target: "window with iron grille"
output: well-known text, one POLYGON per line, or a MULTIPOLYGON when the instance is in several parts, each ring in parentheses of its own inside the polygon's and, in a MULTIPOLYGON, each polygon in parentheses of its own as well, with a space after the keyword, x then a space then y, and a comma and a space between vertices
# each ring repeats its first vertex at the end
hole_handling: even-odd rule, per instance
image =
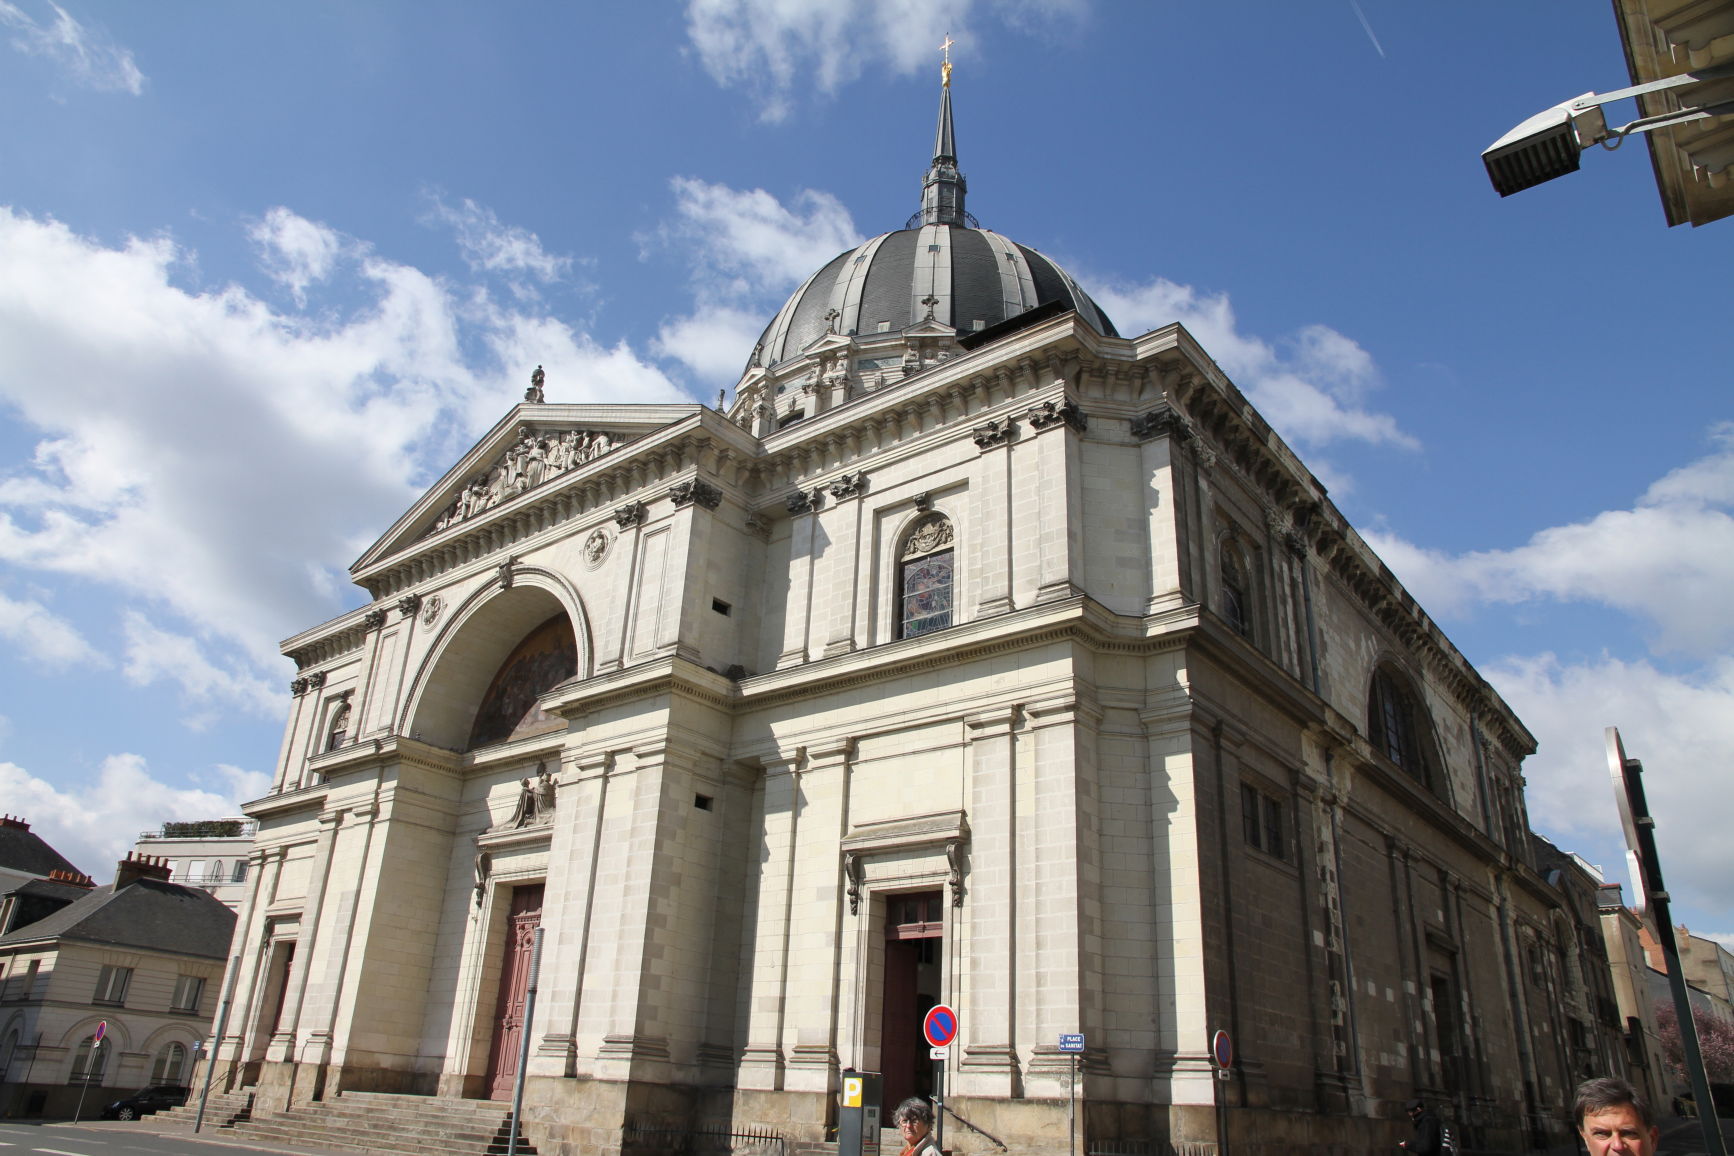
POLYGON ((1288 851, 1284 820, 1285 808, 1282 801, 1248 784, 1241 785, 1243 836, 1247 844, 1277 859, 1288 860, 1288 851))

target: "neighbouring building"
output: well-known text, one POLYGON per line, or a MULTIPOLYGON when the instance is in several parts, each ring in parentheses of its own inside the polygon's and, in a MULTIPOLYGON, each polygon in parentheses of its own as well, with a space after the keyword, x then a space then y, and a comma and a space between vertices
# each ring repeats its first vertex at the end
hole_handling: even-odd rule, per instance
POLYGON ((32 830, 29 823, 22 818, 6 815, 0 818, 0 895, 5 895, 19 885, 35 880, 44 880, 54 877, 73 878, 80 874, 75 866, 32 830))
POLYGON ((1624 1024, 1627 1066, 1634 1083, 1654 1105, 1668 1105, 1674 1093, 1674 1083, 1666 1066, 1664 1049, 1657 1032, 1656 1008, 1672 1004, 1664 975, 1652 967, 1645 942, 1651 940, 1638 914, 1624 904, 1621 884, 1602 884, 1598 900, 1602 933, 1620 1017, 1624 1024), (1659 991, 1656 981, 1659 976, 1662 981, 1659 991))
POLYGON ((150 1084, 184 1082, 210 1028, 236 914, 202 890, 169 882, 165 865, 131 855, 120 863, 112 885, 68 887, 53 909, 0 935, 0 1116, 72 1115, 80 1105, 90 1115, 118 1093, 150 1084))
POLYGON ((886 1102, 930 1088, 922 1012, 945 1001, 961 1019, 945 1078, 953 1150, 1064 1153, 1071 1061, 1058 1036, 1085 1035, 1078 1096, 1085 1143, 1188 1153, 1370 1152, 1406 1136, 1403 1102, 1418 1094, 1442 1104, 1468 1146, 1505 1151, 1563 1140, 1567 1101, 1585 1063, 1619 1039, 1591 979, 1589 883, 1543 877, 1525 812, 1521 764, 1535 740, 1336 509, 1317 478, 1180 325, 1127 337, 1055 262, 974 222, 957 162, 948 78, 918 217, 827 262, 769 322, 727 407, 550 403, 538 370, 527 394, 351 567, 370 603, 285 642, 299 673, 271 793, 244 808, 259 825, 238 940, 235 1009, 219 1058, 262 1115, 359 1091, 510 1098, 527 1032, 526 1130, 541 1153, 643 1151, 702 1126, 826 1140, 844 1068, 883 1073, 886 1102), (541 943, 539 1002, 525 1017, 527 969, 541 943))
POLYGON ((247 818, 224 818, 208 820, 166 822, 158 829, 141 833, 134 849, 135 855, 155 857, 167 863, 175 882, 204 889, 232 908, 238 908, 245 894, 250 852, 257 824, 247 818))

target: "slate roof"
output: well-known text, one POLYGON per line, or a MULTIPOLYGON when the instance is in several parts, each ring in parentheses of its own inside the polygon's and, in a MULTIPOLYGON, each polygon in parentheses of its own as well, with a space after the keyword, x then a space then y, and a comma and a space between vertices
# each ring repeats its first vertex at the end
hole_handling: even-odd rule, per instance
POLYGON ((140 879, 116 892, 111 884, 96 888, 70 905, 0 938, 0 947, 53 938, 66 939, 221 959, 226 958, 236 921, 235 912, 203 890, 152 879, 140 879))
POLYGON ((40 837, 26 828, 9 824, 0 824, 0 867, 44 877, 56 869, 77 873, 78 868, 58 853, 40 837))

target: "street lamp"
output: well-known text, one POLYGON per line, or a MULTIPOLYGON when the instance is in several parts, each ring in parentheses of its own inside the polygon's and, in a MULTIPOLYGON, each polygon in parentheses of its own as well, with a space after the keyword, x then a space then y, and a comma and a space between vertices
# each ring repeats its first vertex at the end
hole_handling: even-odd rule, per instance
POLYGON ((1688 87, 1734 76, 1734 61, 1603 94, 1589 92, 1530 117, 1483 151, 1482 157, 1494 189, 1503 197, 1578 170, 1582 151, 1598 143, 1610 151, 1619 147, 1626 136, 1701 119, 1734 114, 1734 99, 1641 118, 1609 131, 1601 106, 1611 102, 1668 89, 1688 87))

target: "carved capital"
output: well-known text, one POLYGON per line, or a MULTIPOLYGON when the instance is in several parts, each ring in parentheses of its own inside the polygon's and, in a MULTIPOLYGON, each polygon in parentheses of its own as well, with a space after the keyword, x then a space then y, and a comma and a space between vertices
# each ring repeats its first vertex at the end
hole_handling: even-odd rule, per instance
POLYGON ((306 693, 310 688, 310 683, 308 678, 304 677, 297 677, 290 681, 290 689, 293 696, 298 697, 306 693))
POLYGON ((402 617, 407 618, 413 617, 419 610, 422 604, 422 596, 418 593, 412 593, 402 598, 397 602, 396 606, 402 617))
POLYGON ((864 492, 866 484, 866 473, 862 471, 852 474, 845 474, 829 483, 827 488, 832 497, 838 500, 843 500, 857 496, 864 492))
POLYGON ((326 672, 322 671, 316 671, 306 676, 307 689, 316 690, 321 689, 326 684, 327 676, 326 672))
POLYGON ((668 496, 677 508, 695 503, 703 508, 715 510, 720 503, 722 495, 718 488, 696 479, 676 483, 668 492, 668 496))
POLYGON ((362 623, 364 630, 371 632, 381 628, 387 623, 387 611, 382 608, 377 608, 370 611, 364 616, 362 623))
POLYGON ((931 511, 933 507, 933 501, 931 493, 926 490, 915 495, 913 501, 914 505, 917 510, 925 513, 931 511))
POLYGON ((646 509, 642 503, 635 501, 619 507, 615 510, 614 515, 618 527, 623 530, 640 525, 645 521, 646 509))
POLYGON ((791 514, 797 515, 817 511, 822 504, 825 492, 823 488, 817 487, 810 491, 797 491, 789 496, 786 502, 786 507, 791 514))
POLYGON ((500 563, 497 568, 497 576, 502 589, 509 589, 513 587, 515 580, 515 557, 508 556, 505 560, 500 563))
POLYGON ((755 511, 746 515, 744 522, 744 528, 750 533, 762 539, 768 539, 771 527, 770 521, 755 511))
POLYGON ((1185 444, 1195 440, 1196 434, 1188 418, 1173 407, 1166 406, 1131 420, 1130 429, 1133 437, 1141 441, 1149 440, 1161 436, 1169 436, 1185 444))
POLYGON ((1032 407, 1026 412, 1026 416, 1033 428, 1039 432, 1062 425, 1081 432, 1087 428, 1087 417, 1070 399, 1058 404, 1048 401, 1032 407))
POLYGON ((1008 417, 1003 419, 994 419, 973 428, 972 435, 978 449, 984 451, 1009 443, 1016 435, 1016 428, 1014 420, 1008 417))

